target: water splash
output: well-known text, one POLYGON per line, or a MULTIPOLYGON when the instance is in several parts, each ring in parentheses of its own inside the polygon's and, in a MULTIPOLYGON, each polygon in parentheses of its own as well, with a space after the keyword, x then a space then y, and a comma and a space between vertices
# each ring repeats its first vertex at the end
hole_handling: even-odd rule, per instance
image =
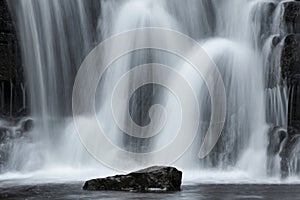
MULTIPOLYGON (((71 118, 71 96, 73 83, 77 71, 86 54, 99 42, 117 33, 136 28, 155 26, 172 29, 186 34, 199 42, 218 66, 224 81, 227 95, 228 107, 226 124, 218 144, 207 158, 200 160, 198 154, 201 142, 207 129, 211 113, 210 97, 201 77, 195 76, 191 66, 175 56, 164 52, 149 50, 134 52, 119 59, 107 70, 105 78, 100 80, 96 100, 99 120, 105 123, 109 138, 121 147, 134 152, 146 152, 166 144, 173 135, 172 126, 166 127, 166 131, 156 140, 138 140, 123 134, 113 122, 110 112, 110 103, 106 98, 113 90, 114 85, 124 73, 135 66, 151 62, 155 62, 170 65, 189 80, 198 93, 200 100, 199 105, 201 109, 201 125, 198 136, 193 145, 175 165, 185 169, 201 170, 206 169, 217 169, 225 172, 230 169, 242 171, 252 177, 267 177, 267 140, 268 124, 286 126, 287 93, 285 87, 277 86, 279 71, 278 61, 265 60, 272 52, 278 54, 280 49, 272 49, 272 45, 279 31, 275 28, 281 11, 275 11, 274 26, 269 33, 264 28, 267 18, 270 4, 276 5, 279 1, 215 0, 191 0, 187 1, 177 0, 163 0, 156 2, 145 0, 108 1, 82 0, 51 1, 41 0, 13 0, 8 2, 16 16, 27 80, 29 85, 31 114, 37 125, 32 133, 31 149, 24 148, 10 153, 17 164, 20 156, 26 156, 29 162, 35 161, 31 171, 58 167, 66 169, 70 166, 84 169, 91 166, 101 168, 86 151, 78 140, 71 118), (274 87, 268 87, 266 81, 271 76, 276 78, 274 87), (272 69, 267 68, 271 62, 275 63, 272 69)), ((151 105, 158 102, 165 105, 174 123, 178 118, 178 106, 172 94, 164 89, 154 85, 149 85, 139 89, 132 98, 128 106, 132 117, 139 125, 146 125, 149 121, 148 112, 151 105)), ((24 170, 17 165, 10 165, 10 170, 24 170)))

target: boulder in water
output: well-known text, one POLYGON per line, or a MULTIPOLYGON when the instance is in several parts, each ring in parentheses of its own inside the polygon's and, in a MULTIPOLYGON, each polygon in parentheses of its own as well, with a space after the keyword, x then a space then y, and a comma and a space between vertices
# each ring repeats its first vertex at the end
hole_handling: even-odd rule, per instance
POLYGON ((90 180, 86 182, 83 187, 84 190, 101 191, 107 190, 114 191, 133 191, 137 192, 158 191, 180 191, 181 182, 182 176, 182 172, 173 167, 155 166, 141 170, 125 175, 118 175, 110 177, 90 180))
POLYGON ((21 132, 25 133, 26 132, 32 131, 34 127, 34 121, 32 119, 28 119, 24 121, 23 120, 21 128, 21 132))

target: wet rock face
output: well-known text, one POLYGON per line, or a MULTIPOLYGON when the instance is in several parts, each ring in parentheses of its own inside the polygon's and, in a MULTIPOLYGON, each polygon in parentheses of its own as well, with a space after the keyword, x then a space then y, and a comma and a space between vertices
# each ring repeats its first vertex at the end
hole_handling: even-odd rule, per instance
POLYGON ((290 85, 294 85, 295 81, 298 81, 297 77, 300 73, 300 34, 290 34, 285 37, 284 42, 284 46, 282 51, 281 64, 282 74, 283 78, 287 80, 290 85))
POLYGON ((275 155, 280 152, 280 147, 282 143, 287 136, 287 133, 285 129, 281 127, 275 127, 270 131, 269 136, 269 141, 268 150, 267 148, 268 155, 275 155))
POLYGON ((118 191, 133 191, 137 192, 162 191, 180 191, 181 182, 182 176, 182 172, 172 167, 160 167, 156 166, 134 172, 126 175, 119 175, 111 177, 90 180, 86 182, 83 187, 84 190, 94 190, 101 191, 105 190, 118 191))
POLYGON ((20 49, 18 44, 17 35, 14 24, 7 5, 6 0, 0 0, 0 117, 18 117, 26 113, 25 107, 26 101, 23 100, 26 98, 25 93, 25 87, 23 79, 23 70, 21 62, 21 56, 20 49))
POLYGON ((294 165, 293 164, 294 161, 298 162, 298 158, 297 158, 299 154, 300 153, 298 148, 296 148, 299 144, 299 135, 289 135, 285 142, 283 147, 282 150, 279 155, 281 158, 280 167, 281 165, 281 177, 284 178, 288 177, 291 174, 295 173, 300 170, 298 169, 297 168, 297 164, 296 166, 294 165))
POLYGON ((7 165, 9 160, 10 154, 13 149, 17 145, 19 140, 29 140, 31 139, 29 133, 32 129, 34 127, 34 123, 32 119, 28 118, 28 119, 24 118, 22 118, 24 119, 12 121, 14 120, 4 121, 6 120, 1 120, 0 129, 0 173, 3 173, 8 171, 8 167, 7 165))
MULTIPOLYGON (((271 34, 272 27, 273 15, 272 15, 276 8, 277 4, 273 2, 269 2, 265 1, 267 2, 261 2, 260 5, 261 9, 260 7, 259 13, 265 13, 262 15, 258 15, 261 19, 260 18, 261 23, 259 29, 259 34, 261 38, 260 43, 259 41, 258 45, 263 45, 271 34)), ((262 46, 259 47, 262 48, 262 46)))
POLYGON ((267 171, 268 175, 274 175, 276 172, 276 154, 277 156, 280 152, 286 141, 288 136, 287 131, 284 127, 277 126, 269 130, 269 143, 267 149, 267 153, 268 157, 267 162, 267 171))
POLYGON ((289 110, 288 117, 289 115, 288 124, 288 131, 289 135, 300 134, 300 1, 295 1, 293 2, 288 2, 284 3, 283 24, 285 24, 285 36, 284 40, 282 53, 281 58, 281 62, 282 78, 286 80, 289 88, 289 110))
POLYGON ((284 9, 283 20, 285 27, 285 32, 288 33, 300 33, 300 1, 296 1, 292 2, 288 2, 284 3, 284 9))
POLYGON ((287 82, 289 89, 289 112, 288 116, 289 116, 288 122, 289 130, 289 134, 300 134, 300 34, 291 34, 285 37, 281 60, 281 68, 283 77, 287 82))
POLYGON ((288 124, 287 136, 286 140, 283 144, 282 149, 280 153, 281 163, 281 172, 282 178, 284 178, 297 169, 293 169, 292 164, 293 160, 295 160, 295 152, 297 152, 297 145, 299 140, 300 128, 300 1, 292 1, 283 3, 283 9, 284 9, 281 28, 284 39, 282 52, 281 57, 281 68, 282 78, 286 81, 289 91, 288 124))

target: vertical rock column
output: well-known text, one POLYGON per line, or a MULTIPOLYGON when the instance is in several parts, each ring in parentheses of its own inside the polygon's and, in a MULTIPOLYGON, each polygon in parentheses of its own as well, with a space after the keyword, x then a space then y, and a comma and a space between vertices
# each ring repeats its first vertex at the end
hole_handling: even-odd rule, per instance
POLYGON ((23 79, 23 73, 21 59, 21 55, 20 50, 18 45, 17 34, 7 5, 6 0, 0 0, 0 118, 17 118, 22 116, 26 114, 26 98, 25 85, 23 79))
POLYGON ((296 1, 290 2, 283 3, 283 7, 284 11, 282 16, 281 25, 281 34, 284 38, 282 53, 281 58, 281 69, 282 77, 287 83, 289 90, 289 97, 288 120, 288 136, 283 147, 283 149, 280 154, 281 158, 281 165, 282 177, 285 177, 297 170, 298 166, 294 170, 292 167, 293 158, 297 160, 297 152, 295 152, 295 148, 298 143, 298 139, 300 135, 300 1, 296 1))

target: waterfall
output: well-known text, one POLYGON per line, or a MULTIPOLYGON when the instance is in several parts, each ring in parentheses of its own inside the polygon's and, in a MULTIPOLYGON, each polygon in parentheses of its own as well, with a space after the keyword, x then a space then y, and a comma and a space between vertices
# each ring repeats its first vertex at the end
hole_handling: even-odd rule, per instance
MULTIPOLYGON (((263 28, 268 22, 276 28, 276 21, 280 16, 280 11, 276 11, 270 23, 269 16, 270 4, 276 5, 279 1, 261 0, 158 0, 128 0, 124 1, 108 0, 12 0, 8 1, 11 10, 15 17, 20 40, 26 78, 28 85, 31 116, 35 122, 35 128, 30 132, 29 139, 20 142, 19 148, 10 152, 8 171, 32 172, 38 170, 61 167, 85 169, 91 167, 104 169, 105 167, 95 161, 80 142, 76 132, 72 117, 72 92, 76 75, 83 61, 93 48, 113 35, 138 28, 159 27, 180 32, 192 38, 200 44, 217 66, 223 79, 227 97, 227 109, 225 125, 218 143, 206 158, 200 160, 198 153, 206 133, 212 112, 210 96, 203 79, 193 71, 192 66, 175 55, 163 51, 150 49, 131 52, 112 63, 97 86, 96 102, 97 116, 99 121, 103 126, 108 138, 119 147, 130 152, 149 152, 167 144, 173 139, 177 123, 180 118, 180 109, 174 95, 167 89, 154 84, 149 84, 139 88, 124 107, 128 109, 134 122, 142 126, 149 124, 148 111, 153 104, 160 104, 164 106, 168 117, 166 125, 158 137, 137 139, 122 132, 114 122, 109 98, 120 78, 128 71, 139 65, 150 63, 158 63, 170 66, 187 80, 197 93, 200 111, 200 126, 195 141, 179 160, 172 164, 187 170, 216 170, 221 171, 236 170, 241 171, 254 178, 263 178, 267 177, 268 159, 267 151, 268 143, 268 131, 275 126, 287 127, 287 90, 283 83, 279 83, 280 77, 279 60, 269 60, 272 54, 280 54, 280 47, 272 48, 280 32, 273 27, 269 33, 263 28)), ((136 162, 137 169, 141 164, 133 156, 131 160, 121 160, 121 162, 136 162)), ((87 118, 82 123, 88 131, 92 131, 87 118)), ((144 77, 133 73, 130 78, 135 81, 144 77)), ((125 124, 129 122, 124 113, 119 113, 125 124)), ((167 77, 169 85, 176 84, 171 77, 167 77)), ((154 76, 155 71, 147 70, 147 76, 154 76)), ((171 42, 165 35, 161 35, 166 43, 171 42)), ((128 91, 135 86, 127 82, 128 91)), ((117 154, 111 154, 112 159, 119 159, 117 154)), ((141 136, 147 136, 148 132, 140 132, 141 136)), ((136 37, 129 38, 134 42, 136 37)), ((109 55, 114 52, 104 52, 109 55)))

